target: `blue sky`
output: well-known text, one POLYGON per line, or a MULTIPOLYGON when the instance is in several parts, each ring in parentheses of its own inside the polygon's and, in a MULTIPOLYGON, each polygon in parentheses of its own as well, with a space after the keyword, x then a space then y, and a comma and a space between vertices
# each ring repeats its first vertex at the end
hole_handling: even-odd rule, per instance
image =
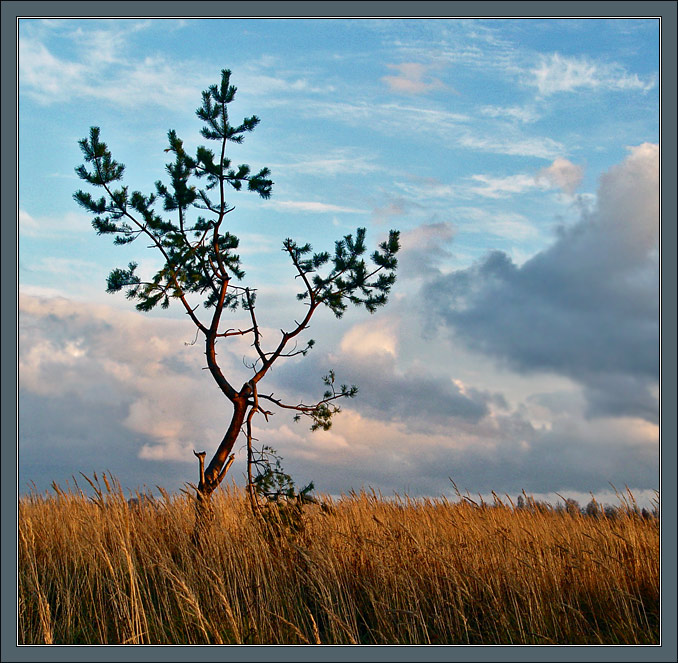
MULTIPOLYGON (((125 184, 149 193, 164 171, 167 129, 175 128, 191 152, 203 141, 195 113, 202 92, 228 67, 238 91, 231 116, 259 115, 262 124, 230 153, 235 162, 271 168, 275 191, 268 202, 242 192, 233 196, 232 232, 239 235, 248 284, 259 288, 259 310, 270 333, 299 316, 292 271, 279 247, 287 236, 330 250, 335 239, 364 226, 373 246, 392 228, 400 229, 403 246, 397 283, 388 306, 373 316, 354 310, 338 321, 324 311, 312 325, 317 347, 303 362, 291 360, 271 376, 271 389, 291 397, 312 395, 328 367, 362 389, 328 432, 311 433, 282 413, 260 428, 260 442, 276 447, 299 483, 314 480, 319 491, 336 494, 363 486, 415 495, 450 493, 449 477, 469 491, 609 496, 610 483, 647 496, 658 487, 658 185, 659 101, 658 21, 649 19, 353 19, 126 19, 21 19, 19 29, 20 485, 33 480, 41 489, 80 472, 111 470, 127 488, 160 484, 172 490, 195 478, 193 448, 215 449, 229 412, 204 371, 190 323, 179 309, 143 316, 127 300, 104 293, 109 269, 137 260, 142 270, 157 266, 157 258, 138 244, 117 248, 95 233, 71 196, 81 185, 73 170, 82 161, 77 142, 96 124, 116 159, 126 164, 125 184)), ((242 376, 246 343, 222 349, 227 369, 242 376)), ((244 467, 242 451, 231 475, 240 482, 244 467)))

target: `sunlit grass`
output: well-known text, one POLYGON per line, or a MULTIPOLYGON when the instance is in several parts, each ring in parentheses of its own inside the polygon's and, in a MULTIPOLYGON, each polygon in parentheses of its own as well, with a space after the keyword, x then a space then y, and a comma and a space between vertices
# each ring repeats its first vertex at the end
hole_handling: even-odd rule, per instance
POLYGON ((191 542, 195 515, 190 497, 180 494, 130 508, 118 487, 112 486, 90 500, 79 491, 22 498, 19 507, 19 643, 24 644, 141 644, 656 644, 659 640, 659 520, 641 517, 630 508, 620 508, 615 518, 584 516, 551 509, 518 509, 497 498, 493 505, 437 500, 384 499, 368 492, 305 507, 299 530, 271 530, 253 517, 244 492, 232 487, 214 494, 216 517, 210 537, 198 550, 191 542))

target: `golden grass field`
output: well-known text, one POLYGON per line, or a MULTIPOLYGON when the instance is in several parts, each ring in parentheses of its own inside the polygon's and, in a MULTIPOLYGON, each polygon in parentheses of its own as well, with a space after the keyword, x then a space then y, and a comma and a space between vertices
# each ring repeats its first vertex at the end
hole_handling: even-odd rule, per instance
POLYGON ((477 505, 468 500, 385 498, 365 492, 305 507, 298 528, 268 528, 251 513, 244 491, 231 486, 214 494, 216 516, 209 537, 198 550, 191 542, 195 513, 189 495, 165 495, 156 503, 130 508, 117 487, 92 499, 78 491, 21 498, 19 506, 19 644, 538 644, 657 644, 659 640, 659 519, 642 517, 626 508, 615 518, 583 516, 550 509, 515 509, 508 499, 477 505))

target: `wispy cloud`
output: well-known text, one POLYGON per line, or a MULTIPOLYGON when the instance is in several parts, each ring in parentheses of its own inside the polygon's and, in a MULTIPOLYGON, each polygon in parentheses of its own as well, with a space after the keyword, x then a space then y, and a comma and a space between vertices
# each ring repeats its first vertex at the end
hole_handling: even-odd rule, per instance
POLYGON ((276 201, 265 202, 264 205, 276 208, 293 210, 306 212, 323 213, 367 213, 369 210, 365 210, 312 201, 276 201))
POLYGON ((522 193, 529 190, 534 189, 537 184, 535 177, 527 174, 516 174, 503 177, 494 177, 486 175, 471 175, 470 180, 479 183, 468 188, 472 192, 485 197, 496 198, 514 194, 522 193))
POLYGON ((91 232, 91 220, 83 214, 73 212, 69 212, 57 217, 34 217, 25 210, 20 208, 19 211, 19 233, 24 236, 48 238, 60 236, 64 233, 91 232))
POLYGON ((528 156, 547 159, 553 159, 567 152, 566 147, 560 142, 550 138, 537 136, 527 137, 520 135, 502 135, 498 132, 494 135, 474 134, 469 132, 462 136, 459 141, 462 146, 472 149, 494 153, 518 156, 528 156))
MULTIPOLYGON (((583 179, 583 168, 559 156, 548 166, 536 172, 526 172, 507 175, 497 175, 484 173, 470 175, 458 183, 444 183, 434 179, 412 178, 408 181, 400 182, 396 185, 413 200, 450 200, 455 199, 466 200, 478 197, 496 199, 538 191, 545 191, 559 189, 572 196, 583 179)), ((394 211, 403 212, 405 200, 394 211)))
POLYGON ((464 233, 486 234, 512 240, 526 240, 536 238, 539 234, 538 228, 524 216, 515 212, 498 212, 492 209, 472 207, 459 207, 454 210, 455 216, 459 218, 459 224, 464 233))
POLYGON ((400 103, 383 103, 358 100, 354 102, 324 101, 319 100, 308 104, 302 111, 311 116, 330 119, 353 126, 363 126, 368 120, 373 129, 386 132, 410 132, 415 131, 435 136, 445 135, 470 121, 471 117, 463 113, 452 112, 445 109, 400 103))
MULTIPOLYGON (((515 22, 509 30, 504 21, 460 21, 429 23, 425 26, 430 33, 417 40, 411 39, 400 45, 403 56, 413 61, 419 58, 429 57, 433 49, 440 61, 462 65, 467 68, 499 74, 508 79, 518 78, 543 86, 541 93, 566 90, 581 86, 590 86, 621 90, 628 89, 650 89, 656 85, 656 77, 651 75, 643 77, 629 71, 619 63, 592 57, 564 56, 557 52, 548 54, 541 53, 526 45, 523 38, 526 22, 515 22)), ((648 31, 647 22, 642 26, 632 20, 625 23, 629 27, 648 31)), ((615 20, 615 27, 619 30, 624 23, 615 20)), ((578 38, 573 34, 571 38, 573 42, 578 38)))
POLYGON ((114 101, 117 105, 130 108, 152 104, 172 108, 185 101, 193 101, 208 79, 202 79, 194 62, 171 61, 163 55, 147 56, 141 59, 130 53, 129 39, 131 34, 148 27, 149 23, 135 23, 128 26, 89 31, 79 29, 60 37, 70 39, 82 56, 71 59, 55 56, 38 35, 21 34, 19 38, 19 82, 23 92, 42 105, 71 101, 78 98, 114 101))
POLYGON ((564 92, 572 92, 583 88, 613 90, 621 91, 632 90, 648 91, 654 87, 657 79, 653 76, 646 77, 644 81, 636 74, 628 73, 621 65, 614 63, 601 63, 582 57, 567 57, 554 53, 549 55, 542 55, 538 66, 530 70, 531 79, 529 83, 537 87, 541 95, 548 95, 564 92))
POLYGON ((287 171, 295 173, 332 176, 348 172, 355 174, 363 174, 375 172, 381 170, 381 166, 375 163, 373 157, 345 148, 331 150, 322 156, 298 157, 290 162, 278 164, 271 164, 271 168, 283 168, 287 171))
POLYGON ((470 115, 439 108, 420 106, 402 103, 370 103, 366 101, 346 102, 327 102, 319 100, 306 104, 304 113, 312 117, 320 117, 352 126, 362 126, 368 121, 373 129, 387 134, 402 133, 411 134, 416 133, 430 140, 442 141, 451 148, 463 148, 491 153, 552 159, 569 152, 564 144, 549 137, 527 135, 517 127, 500 125, 478 127, 470 115))
POLYGON ((498 118, 507 118, 511 120, 516 120, 521 123, 526 124, 534 122, 540 119, 541 115, 533 106, 510 106, 506 107, 490 105, 487 105, 480 108, 480 112, 487 117, 498 118))
POLYGON ((336 88, 330 84, 318 84, 311 81, 309 76, 300 76, 290 72, 284 72, 280 75, 272 76, 260 73, 251 69, 246 69, 238 74, 239 87, 247 90, 248 94, 257 95, 271 95, 285 93, 307 93, 315 95, 332 93, 336 88))
POLYGON ((401 196, 389 196, 386 200, 382 201, 372 209, 372 220, 377 224, 381 224, 386 222, 390 222, 391 219, 405 216, 416 210, 424 209, 421 205, 405 198, 401 196))
POLYGON ((583 168, 562 157, 557 157, 551 165, 540 170, 535 174, 523 173, 500 177, 481 174, 471 175, 470 180, 479 183, 468 188, 471 192, 485 197, 496 198, 517 194, 536 189, 547 189, 558 188, 572 196, 583 179, 583 168))

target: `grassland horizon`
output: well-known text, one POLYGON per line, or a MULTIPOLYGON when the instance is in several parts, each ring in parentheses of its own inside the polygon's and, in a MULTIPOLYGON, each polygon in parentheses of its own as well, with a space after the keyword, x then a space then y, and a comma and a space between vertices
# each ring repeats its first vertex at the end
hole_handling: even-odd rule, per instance
POLYGON ((519 504, 495 495, 491 503, 460 495, 459 501, 437 498, 382 497, 373 491, 352 492, 337 499, 322 495, 315 504, 305 505, 293 520, 281 519, 275 508, 264 521, 252 513, 245 491, 231 484, 214 494, 215 520, 201 547, 191 543, 195 517, 192 495, 183 493, 129 502, 116 482, 104 476, 104 489, 95 481, 93 498, 80 489, 22 496, 19 501, 18 644, 413 644, 418 645, 559 644, 659 644, 659 501, 653 513, 638 509, 629 490, 614 510, 556 507, 527 498, 519 504))

